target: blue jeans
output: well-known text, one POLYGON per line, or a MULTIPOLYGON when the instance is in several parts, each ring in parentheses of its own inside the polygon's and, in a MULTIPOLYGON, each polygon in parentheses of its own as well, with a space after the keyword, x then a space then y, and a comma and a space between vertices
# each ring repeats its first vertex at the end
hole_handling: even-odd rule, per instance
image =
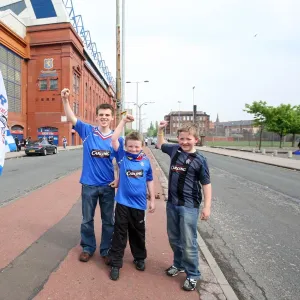
POLYGON ((102 223, 102 233, 100 247, 100 256, 106 256, 111 246, 111 242, 114 228, 114 203, 115 191, 113 187, 107 186, 96 186, 82 185, 82 211, 81 238, 81 244, 83 251, 87 252, 92 255, 96 249, 96 242, 94 230, 94 219, 95 211, 99 198, 99 203, 100 207, 102 223))
POLYGON ((188 278, 199 280, 201 275, 199 269, 198 249, 197 238, 197 224, 199 216, 199 208, 190 208, 182 206, 176 206, 169 202, 168 201, 166 210, 167 214, 167 231, 170 245, 174 253, 174 260, 173 265, 178 268, 184 269, 186 273, 188 278))

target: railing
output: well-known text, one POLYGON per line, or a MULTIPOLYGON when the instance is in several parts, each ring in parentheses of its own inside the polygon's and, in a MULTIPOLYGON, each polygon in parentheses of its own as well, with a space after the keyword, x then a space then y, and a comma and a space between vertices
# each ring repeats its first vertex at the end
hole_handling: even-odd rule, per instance
POLYGON ((85 29, 83 22, 82 15, 76 15, 74 9, 73 5, 72 0, 62 0, 69 15, 70 20, 72 25, 78 34, 82 39, 84 45, 89 52, 99 68, 99 70, 102 74, 105 80, 109 83, 115 92, 116 88, 115 80, 111 74, 105 62, 102 58, 101 52, 98 51, 96 43, 93 42, 91 36, 90 31, 85 29))

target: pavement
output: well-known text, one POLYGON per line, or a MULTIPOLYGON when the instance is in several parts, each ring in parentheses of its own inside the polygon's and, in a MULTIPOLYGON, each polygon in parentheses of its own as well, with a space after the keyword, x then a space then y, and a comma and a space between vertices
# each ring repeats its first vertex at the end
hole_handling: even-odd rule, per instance
MULTIPOLYGON (((14 158, 18 158, 26 156, 25 152, 26 151, 22 150, 18 152, 10 152, 6 153, 5 157, 6 161, 8 159, 14 158)), ((74 150, 82 148, 82 145, 78 145, 80 146, 67 146, 67 147, 65 150, 64 148, 60 146, 58 147, 58 151, 63 151, 74 150)))
MULTIPOLYGON (((299 172, 279 167, 212 153, 202 152, 208 161, 213 187, 212 214, 207 222, 199 221, 198 229, 208 248, 240 300, 264 300, 268 299, 285 300, 299 299, 300 265, 299 249, 300 231, 300 197, 299 172)), ((163 170, 168 175, 170 160, 169 156, 156 149, 151 149, 163 170)))
POLYGON ((244 152, 235 150, 209 147, 203 146, 205 147, 197 147, 200 151, 213 153, 221 155, 234 157, 237 158, 255 162, 271 165, 286 168, 288 169, 300 171, 300 160, 294 160, 292 159, 273 156, 270 156, 264 155, 260 153, 256 153, 244 152))
MULTIPOLYGON (((81 299, 108 299, 140 300, 147 299, 169 299, 234 300, 238 299, 214 260, 202 239, 198 234, 200 265, 202 279, 195 292, 186 292, 180 289, 186 277, 182 274, 174 278, 170 278, 164 274, 164 270, 171 265, 173 256, 168 241, 166 231, 165 200, 165 192, 166 178, 149 149, 145 149, 151 161, 155 176, 155 192, 157 200, 157 208, 155 214, 147 214, 147 247, 148 255, 145 272, 139 272, 134 267, 129 247, 125 250, 124 264, 119 281, 114 282, 109 279, 109 269, 104 263, 97 251, 88 263, 82 263, 77 260, 81 250, 79 245, 80 237, 81 208, 79 176, 81 171, 76 171, 18 198, 4 206, 0 207, 0 233, 1 237, 0 258, 0 300, 45 299, 50 300, 81 299)), ((99 211, 96 209, 95 226, 96 237, 100 236, 101 231, 99 211)))

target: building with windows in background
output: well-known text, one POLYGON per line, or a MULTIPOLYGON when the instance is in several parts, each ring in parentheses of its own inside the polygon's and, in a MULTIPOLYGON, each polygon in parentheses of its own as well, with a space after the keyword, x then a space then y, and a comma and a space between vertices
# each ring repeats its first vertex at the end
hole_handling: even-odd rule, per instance
MULTIPOLYGON (((169 122, 168 123, 165 134, 171 136, 176 136, 177 134, 177 130, 181 127, 192 124, 194 123, 193 116, 193 111, 173 111, 164 117, 164 119, 169 122)), ((197 127, 199 131, 199 135, 206 135, 206 134, 209 130, 209 128, 210 116, 205 113, 207 112, 197 111, 195 114, 195 124, 197 127)))
POLYGON ((60 95, 60 90, 67 86, 71 89, 70 103, 76 115, 85 122, 95 124, 96 106, 102 103, 109 103, 115 106, 115 95, 112 83, 105 75, 91 54, 90 44, 86 45, 82 38, 72 25, 67 11, 63 1, 47 0, 1 0, 0 5, 0 66, 8 96, 9 114, 8 121, 12 134, 20 139, 31 136, 32 140, 43 137, 54 137, 54 144, 61 144, 62 137, 66 135, 69 145, 78 145, 82 142, 70 123, 66 121, 60 95))

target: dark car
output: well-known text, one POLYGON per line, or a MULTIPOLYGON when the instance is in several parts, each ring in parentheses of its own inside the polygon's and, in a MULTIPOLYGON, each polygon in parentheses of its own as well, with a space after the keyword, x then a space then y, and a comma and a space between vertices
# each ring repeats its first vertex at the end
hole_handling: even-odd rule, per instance
POLYGON ((48 154, 56 154, 57 152, 57 146, 49 143, 47 140, 44 140, 40 141, 36 141, 30 142, 27 146, 26 144, 25 151, 26 155, 33 155, 38 154, 46 156, 48 154))

